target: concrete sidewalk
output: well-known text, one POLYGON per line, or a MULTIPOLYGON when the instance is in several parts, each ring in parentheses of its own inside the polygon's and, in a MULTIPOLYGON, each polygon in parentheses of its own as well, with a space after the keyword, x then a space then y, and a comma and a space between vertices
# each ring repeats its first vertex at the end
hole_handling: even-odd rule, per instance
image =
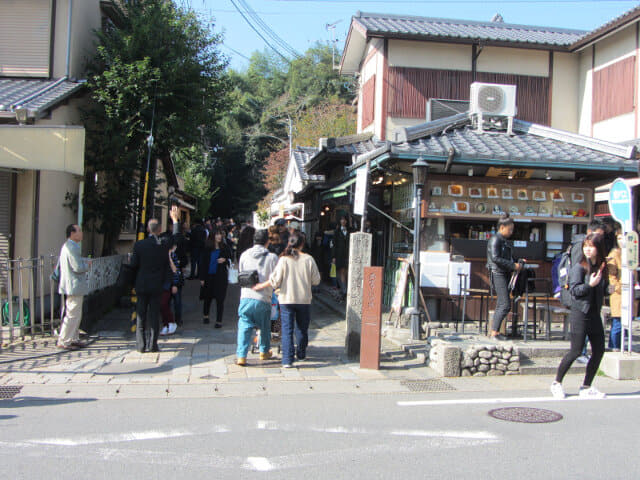
MULTIPOLYGON (((222 329, 202 324, 201 304, 197 299, 198 281, 188 281, 184 293, 184 326, 173 336, 160 338, 160 353, 137 353, 134 338, 129 329, 130 309, 114 309, 102 322, 100 329, 86 348, 79 351, 59 353, 52 338, 46 338, 5 349, 0 354, 0 387, 18 387, 10 390, 20 390, 15 398, 137 398, 198 397, 307 394, 318 393, 342 394, 464 392, 547 391, 552 377, 539 375, 484 378, 438 378, 435 372, 403 349, 383 337, 381 370, 360 369, 358 363, 347 359, 344 354, 345 318, 337 314, 330 300, 320 294, 312 306, 312 318, 308 358, 289 369, 281 368, 279 355, 269 361, 260 361, 257 353, 248 355, 248 367, 235 366, 236 316, 239 293, 237 287, 229 287, 222 329)), ((629 393, 640 391, 640 381, 617 381, 598 376, 597 385, 607 392, 629 393)), ((566 384, 568 389, 577 388, 583 377, 569 374, 566 384)), ((277 343, 272 350, 277 353, 277 343)))
MULTIPOLYGON (((361 382, 390 381, 398 383, 403 380, 434 378, 434 371, 409 356, 392 343, 383 341, 381 370, 364 370, 344 356, 345 320, 321 302, 314 302, 307 360, 297 363, 290 369, 281 368, 279 355, 269 361, 260 361, 257 353, 249 353, 247 367, 235 366, 236 325, 239 290, 231 285, 226 299, 223 328, 218 329, 202 323, 201 304, 197 299, 198 281, 188 281, 184 291, 184 326, 174 335, 160 338, 160 353, 138 353, 135 349, 134 335, 128 332, 130 309, 115 309, 101 323, 100 329, 85 349, 61 353, 55 349, 54 339, 46 338, 5 349, 0 355, 0 385, 22 385, 24 394, 36 387, 55 387, 51 391, 77 391, 78 387, 102 387, 96 390, 116 395, 125 389, 166 394, 169 387, 192 385, 215 393, 220 391, 222 384, 227 393, 261 391, 276 388, 280 391, 314 390, 319 382, 334 383, 333 391, 345 381, 351 382, 349 387, 341 386, 338 390, 362 389, 361 382)), ((274 343, 273 350, 277 354, 279 343, 274 343)))

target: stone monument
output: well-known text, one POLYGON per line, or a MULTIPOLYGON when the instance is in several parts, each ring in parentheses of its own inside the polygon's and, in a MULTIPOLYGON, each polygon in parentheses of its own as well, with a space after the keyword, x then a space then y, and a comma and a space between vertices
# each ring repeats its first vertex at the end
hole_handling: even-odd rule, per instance
POLYGON ((358 357, 360 350, 362 299, 362 295, 364 272, 364 267, 370 266, 371 262, 372 234, 367 233, 357 232, 350 235, 348 277, 348 285, 346 301, 346 333, 345 346, 347 356, 351 359, 358 357))

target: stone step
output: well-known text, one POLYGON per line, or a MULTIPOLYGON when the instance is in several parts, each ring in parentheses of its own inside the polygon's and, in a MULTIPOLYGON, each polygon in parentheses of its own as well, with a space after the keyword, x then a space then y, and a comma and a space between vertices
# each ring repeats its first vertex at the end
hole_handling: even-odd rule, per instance
MULTIPOLYGON (((534 361, 527 359, 521 359, 520 369, 521 375, 554 375, 557 371, 558 366, 561 358, 541 357, 543 358, 538 358, 534 361)), ((586 368, 586 364, 582 364, 577 362, 574 362, 568 373, 573 374, 580 374, 585 372, 586 368)))
POLYGON ((525 346, 517 345, 518 352, 521 357, 527 359, 550 358, 562 358, 566 354, 569 349, 568 345, 546 346, 542 347, 538 346, 525 346))

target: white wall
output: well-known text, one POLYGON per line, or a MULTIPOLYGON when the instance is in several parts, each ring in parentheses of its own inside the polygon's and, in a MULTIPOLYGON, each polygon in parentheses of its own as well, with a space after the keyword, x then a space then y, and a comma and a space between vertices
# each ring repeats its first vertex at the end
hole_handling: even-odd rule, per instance
POLYGON ((635 111, 627 114, 611 118, 594 124, 593 127, 593 137, 614 142, 622 142, 636 138, 635 131, 635 111))
POLYGON ((479 56, 477 62, 477 70, 480 72, 487 72, 538 76, 547 77, 549 72, 549 55, 547 51, 499 47, 485 47, 479 56))
POLYGON ((579 128, 579 57, 573 54, 566 53, 554 52, 553 59, 552 98, 551 126, 563 130, 577 133, 579 128))
POLYGON ((472 66, 471 61, 472 47, 467 45, 457 45, 451 44, 389 39, 389 67, 402 67, 423 68, 457 70, 471 70, 472 66))

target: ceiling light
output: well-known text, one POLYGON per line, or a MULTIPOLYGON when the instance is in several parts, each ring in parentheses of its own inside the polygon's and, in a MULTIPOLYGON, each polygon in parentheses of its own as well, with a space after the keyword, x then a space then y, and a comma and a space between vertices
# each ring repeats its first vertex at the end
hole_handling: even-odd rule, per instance
POLYGON ((473 168, 469 168, 467 172, 468 176, 471 177, 474 175, 474 171, 473 168))
POLYGON ((545 179, 547 180, 551 180, 551 175, 549 171, 546 171, 545 174, 545 179))

